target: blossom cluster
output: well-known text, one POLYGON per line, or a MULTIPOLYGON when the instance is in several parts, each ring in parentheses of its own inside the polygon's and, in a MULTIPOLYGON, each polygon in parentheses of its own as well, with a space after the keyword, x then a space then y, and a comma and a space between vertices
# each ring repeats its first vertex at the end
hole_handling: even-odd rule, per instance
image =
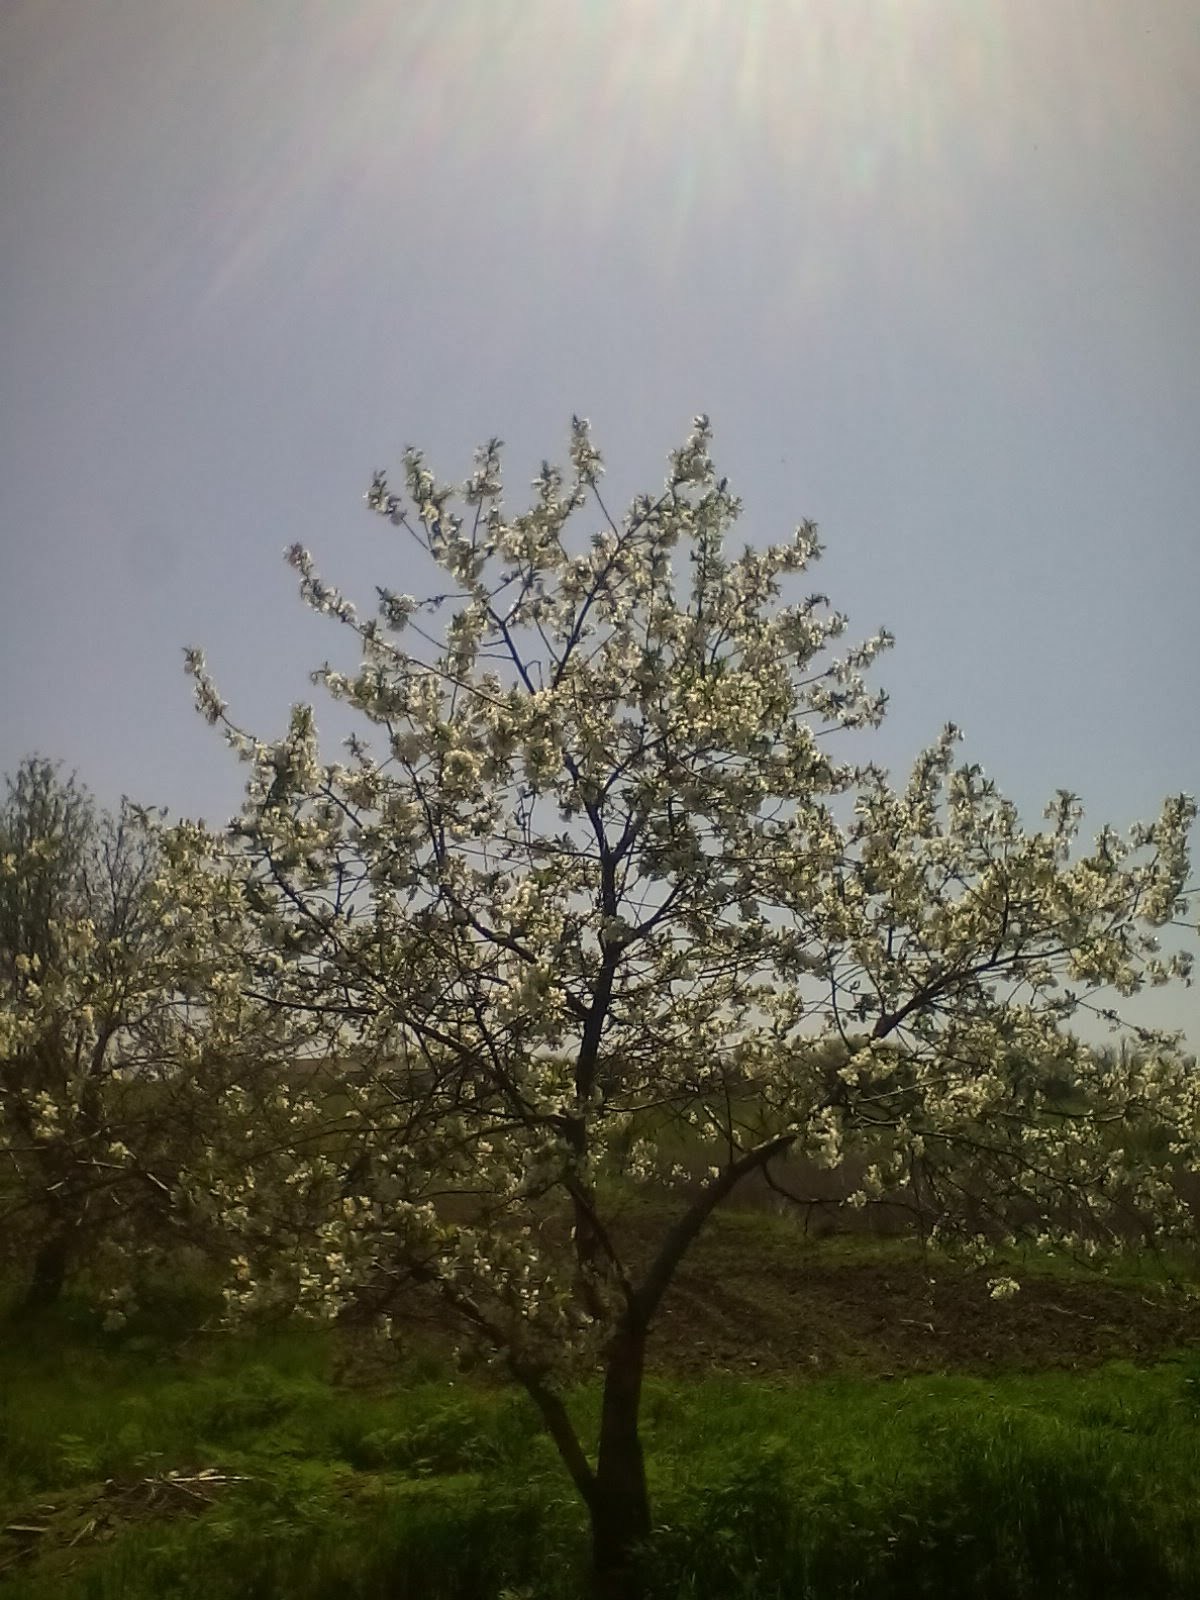
POLYGON ((306 604, 354 634, 359 670, 319 669, 314 679, 361 722, 339 761, 322 754, 313 708, 299 704, 282 739, 261 742, 235 725, 198 652, 188 653, 199 705, 250 768, 243 811, 227 837, 179 830, 168 849, 191 924, 222 925, 233 988, 211 990, 231 1018, 248 991, 302 1036, 314 1088, 230 1106, 222 1137, 189 1193, 231 1234, 233 1305, 278 1295, 330 1316, 365 1306, 389 1317, 430 1295, 517 1372, 542 1374, 598 1347, 621 1320, 650 1315, 687 1239, 738 1180, 789 1156, 863 1170, 853 1203, 903 1202, 930 1233, 992 1243, 1032 1224, 1085 1245, 1129 1230, 1122 1217, 1179 1221, 1170 1172, 1195 1153, 1197 1092, 1178 1038, 1144 1029, 1134 1050, 1113 1056, 1081 1043, 1071 1021, 1117 995, 1188 977, 1187 957, 1160 951, 1156 933, 1180 913, 1195 804, 1176 796, 1152 824, 1081 847, 1079 802, 1063 792, 1033 832, 977 765, 955 763, 957 729, 947 728, 898 785, 879 769, 836 759, 838 734, 879 724, 887 699, 868 682, 889 632, 846 646, 847 619, 797 584, 822 553, 813 523, 766 547, 729 548, 742 507, 712 463, 707 417, 670 458, 665 486, 614 518, 600 490, 603 465, 584 421, 573 421, 566 468, 542 465, 527 510, 506 512, 500 441, 489 440, 462 488, 439 482, 418 451, 405 454, 402 492, 377 472, 365 500, 433 569, 426 597, 381 588, 369 617, 320 576, 303 547, 288 550, 306 604), (667 1185, 685 1178, 688 1201, 647 1268, 622 1238, 619 1180, 667 1185))

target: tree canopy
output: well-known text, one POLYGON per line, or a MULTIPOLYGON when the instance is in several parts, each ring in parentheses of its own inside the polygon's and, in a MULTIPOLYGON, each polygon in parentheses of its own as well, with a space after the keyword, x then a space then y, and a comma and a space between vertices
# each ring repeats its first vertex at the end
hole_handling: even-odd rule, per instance
POLYGON ((132 1271, 153 1251, 176 1248, 185 1222, 176 1204, 179 1181, 211 1136, 219 1089, 244 1076, 249 1054, 256 1078, 267 1069, 266 1033, 242 998, 242 965, 229 966, 236 918, 220 917, 221 889, 208 881, 204 920, 194 920, 175 894, 162 846, 162 820, 126 804, 117 816, 100 810, 81 783, 41 757, 28 757, 9 780, 0 818, 0 1211, 5 1255, 28 1273, 22 1310, 50 1304, 80 1265, 103 1270, 111 1323, 121 1321, 132 1271), (214 915, 223 929, 213 937, 214 915))
POLYGON ((899 1197, 928 1231, 994 1242, 1026 1229, 1090 1246, 1145 1222, 1179 1220, 1169 1163, 1193 1148, 1196 1088, 1176 1038, 1141 1029, 1136 1051, 1108 1055, 1084 1044, 1069 1024, 1098 995, 1186 977, 1187 959, 1161 955, 1155 933, 1179 913, 1194 803, 1179 795, 1150 824, 1079 845, 1079 802, 1061 792, 1035 832, 976 765, 955 765, 952 727, 919 756, 907 781, 838 755, 840 734, 877 725, 887 698, 867 682, 888 633, 845 646, 846 621, 821 594, 788 593, 822 553, 813 523, 764 548, 728 548, 742 506, 714 465, 703 416, 671 461, 664 489, 610 515, 587 423, 573 421, 567 469, 543 465, 528 510, 505 511, 498 439, 485 446, 461 489, 439 482, 416 451, 406 453, 403 495, 377 473, 366 502, 428 558, 438 590, 421 599, 382 586, 369 618, 319 576, 307 550, 289 550, 305 601, 355 634, 362 665, 313 675, 361 724, 338 761, 323 756, 311 706, 296 706, 285 738, 264 743, 231 720, 198 651, 188 652, 199 704, 250 767, 244 810, 227 840, 182 828, 171 842, 179 892, 200 921, 218 883, 254 1002, 302 1023, 313 1065, 272 1087, 270 1134, 233 1116, 194 1188, 238 1224, 237 1299, 284 1298, 327 1314, 397 1314, 430 1298, 532 1394, 593 1517, 600 1592, 626 1592, 628 1550, 650 1527, 637 1417, 646 1338, 674 1270, 712 1211, 744 1178, 803 1158, 831 1166, 858 1156, 858 1202, 899 1197), (675 1179, 680 1193, 649 1254, 630 1248, 621 1225, 639 1181, 675 1179), (603 1416, 594 1453, 569 1422, 561 1384, 589 1365, 604 1372, 603 1416))

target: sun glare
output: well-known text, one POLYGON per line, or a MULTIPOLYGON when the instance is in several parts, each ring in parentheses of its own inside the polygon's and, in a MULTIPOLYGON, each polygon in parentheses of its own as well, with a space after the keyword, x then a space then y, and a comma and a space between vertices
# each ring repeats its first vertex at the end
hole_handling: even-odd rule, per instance
POLYGON ((651 270, 668 282, 688 251, 735 235, 745 216, 768 209, 801 285, 821 278, 820 229, 861 226, 864 251, 886 251, 889 228, 923 244, 933 273, 944 245, 968 225, 980 183, 1020 183, 1066 126, 1076 144, 1128 161, 1110 135, 1114 110, 1152 120, 1155 108, 1122 64, 1120 26, 1098 13, 1078 47, 1065 48, 1068 13, 983 2, 949 6, 892 0, 597 0, 575 7, 492 0, 396 5, 390 0, 361 0, 332 9, 311 1, 296 5, 289 30, 263 35, 258 77, 293 84, 282 121, 279 95, 263 93, 226 185, 210 204, 215 250, 209 292, 218 295, 273 258, 287 234, 304 233, 304 253, 292 269, 335 278, 348 241, 390 217, 398 233, 424 224, 406 210, 420 172, 437 170, 446 202, 433 248, 466 245, 479 210, 492 228, 513 216, 551 241, 564 230, 582 230, 611 245, 617 229, 634 227, 651 270))

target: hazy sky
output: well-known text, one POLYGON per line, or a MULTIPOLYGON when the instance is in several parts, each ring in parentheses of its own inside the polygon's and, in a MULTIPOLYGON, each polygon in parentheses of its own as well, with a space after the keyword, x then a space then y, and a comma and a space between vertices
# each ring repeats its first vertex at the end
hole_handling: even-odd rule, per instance
MULTIPOLYGON (((512 503, 543 456, 562 457, 571 411, 591 416, 615 496, 656 488, 695 411, 712 414, 718 463, 746 502, 745 538, 765 543, 812 515, 829 548, 816 577, 864 635, 884 623, 899 640, 876 674, 893 696, 878 758, 902 768, 948 719, 1032 821, 1058 786, 1081 792, 1093 825, 1150 814, 1166 791, 1200 790, 1200 4, 1195 0, 147 0, 4 0, 0 8, 0 619, 0 771, 33 749, 64 760, 109 804, 125 793, 214 821, 237 807, 242 769, 191 707, 181 648, 198 643, 239 721, 272 737, 338 638, 299 603, 283 547, 304 542, 325 575, 362 600, 413 577, 403 538, 360 504, 371 473, 418 443, 442 477, 462 477, 481 438, 503 435, 512 503)), ((1196 990, 1138 1010, 1200 1035, 1196 990)))

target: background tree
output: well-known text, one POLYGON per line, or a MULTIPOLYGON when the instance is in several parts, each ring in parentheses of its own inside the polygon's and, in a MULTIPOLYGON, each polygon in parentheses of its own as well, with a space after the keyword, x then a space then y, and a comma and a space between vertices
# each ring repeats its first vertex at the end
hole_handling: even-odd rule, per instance
POLYGON ((100 811, 74 776, 63 777, 51 762, 31 756, 9 781, 0 821, 0 1216, 8 1254, 29 1270, 22 1308, 28 1310, 54 1302, 75 1266, 107 1259, 114 1289, 120 1289, 130 1262, 166 1240, 176 1244, 171 1205, 178 1171, 210 1133, 216 1083, 245 1039, 222 1025, 219 979, 205 928, 182 917, 165 880, 152 819, 127 806, 117 818, 100 811))
MULTIPOLYGON (((931 1228, 1095 1235, 1131 1199, 1169 1217, 1172 1192, 1125 1130, 1156 1122, 1181 1149, 1193 1126, 1192 1088, 1171 1039, 1149 1036, 1137 1064, 1102 1062, 1064 1029, 1091 982, 1129 989, 1179 973, 1146 943, 1180 895, 1192 805, 1181 798, 1125 843, 1106 830, 1088 857, 1069 863, 1076 807, 1062 799, 1046 832, 1023 834, 1015 812, 973 768, 952 769, 952 732, 921 758, 906 788, 831 755, 831 735, 877 724, 885 702, 862 678, 888 634, 831 657, 846 622, 817 594, 784 603, 782 586, 820 554, 811 523, 784 543, 730 557, 724 541, 741 508, 710 461, 708 420, 700 417, 658 496, 638 498, 618 524, 599 495, 600 462, 584 422, 573 423, 568 474, 544 465, 531 509, 510 519, 502 507, 498 440, 483 448, 459 500, 409 451, 405 503, 377 474, 367 501, 433 559, 443 591, 424 602, 380 588, 378 616, 364 621, 296 546, 288 553, 307 601, 358 636, 362 668, 315 676, 372 728, 376 746, 352 736, 344 763, 322 762, 311 708, 296 707, 287 737, 269 746, 239 731, 193 651, 199 705, 252 767, 246 803, 228 850, 247 916, 259 999, 307 1016, 324 1034, 337 1092, 314 1076, 281 1092, 268 1138, 239 1117, 193 1188, 240 1225, 239 1294, 247 1303, 275 1296, 334 1315, 357 1307, 397 1315, 431 1298, 533 1396, 591 1517, 598 1594, 634 1594, 633 1551, 652 1528, 638 1424, 647 1335, 677 1266, 713 1211, 744 1178, 798 1155, 832 1165, 858 1145, 871 1157, 863 1199, 902 1177, 931 1228), (650 1244, 628 1221, 632 1183, 685 1165, 690 1178, 650 1244), (564 1381, 594 1367, 604 1376, 598 1436, 590 1449, 564 1405, 564 1381)), ((220 848, 193 833, 176 850, 178 873, 220 848)))

